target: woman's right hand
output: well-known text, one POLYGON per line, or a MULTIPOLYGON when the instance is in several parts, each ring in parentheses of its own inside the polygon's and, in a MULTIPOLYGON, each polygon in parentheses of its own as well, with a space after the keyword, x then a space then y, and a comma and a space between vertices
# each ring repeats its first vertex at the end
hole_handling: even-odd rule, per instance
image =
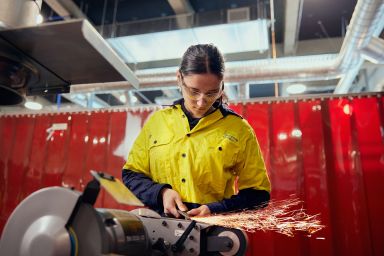
POLYGON ((174 190, 169 188, 166 188, 161 191, 163 203, 164 211, 165 214, 170 214, 179 219, 180 215, 177 210, 186 211, 189 209, 184 205, 178 192, 174 190))

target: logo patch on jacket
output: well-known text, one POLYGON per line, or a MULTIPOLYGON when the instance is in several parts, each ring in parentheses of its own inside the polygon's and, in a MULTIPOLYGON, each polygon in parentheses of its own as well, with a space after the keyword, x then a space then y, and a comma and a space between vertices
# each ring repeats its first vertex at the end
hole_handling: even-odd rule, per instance
POLYGON ((225 133, 224 136, 226 138, 233 142, 238 142, 238 139, 232 135, 227 133, 225 133))

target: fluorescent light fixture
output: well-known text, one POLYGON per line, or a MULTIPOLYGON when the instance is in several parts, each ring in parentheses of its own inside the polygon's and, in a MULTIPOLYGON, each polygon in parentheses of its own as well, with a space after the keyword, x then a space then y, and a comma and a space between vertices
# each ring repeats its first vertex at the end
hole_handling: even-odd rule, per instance
POLYGON ((298 94, 302 93, 306 90, 306 86, 303 84, 293 84, 289 86, 288 85, 287 89, 286 89, 289 94, 298 94))
POLYGON ((27 108, 33 110, 40 110, 42 109, 42 105, 40 103, 32 101, 26 101, 24 105, 27 108))
POLYGON ((109 39, 107 40, 125 62, 130 63, 144 62, 169 59, 181 58, 182 55, 187 48, 196 41, 191 29, 184 30, 160 32, 140 35, 128 36, 109 39))
POLYGON ((198 43, 214 43, 224 54, 251 51, 258 51, 262 52, 269 49, 268 31, 267 20, 255 20, 253 21, 230 24, 225 24, 202 27, 198 27, 193 29, 195 35, 198 43))
POLYGON ((267 20, 251 20, 253 21, 229 24, 224 24, 184 29, 121 37, 111 38, 107 40, 124 61, 128 63, 133 63, 155 61, 170 59, 177 59, 181 58, 186 49, 192 44, 210 43, 215 44, 221 51, 224 54, 253 51, 263 52, 269 50, 269 45, 268 24, 267 20))

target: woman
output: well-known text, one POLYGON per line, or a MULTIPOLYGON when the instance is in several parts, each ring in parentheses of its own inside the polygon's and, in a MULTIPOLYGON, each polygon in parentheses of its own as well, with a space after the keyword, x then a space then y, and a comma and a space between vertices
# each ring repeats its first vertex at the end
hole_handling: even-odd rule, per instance
POLYGON ((189 47, 183 56, 181 64, 177 74, 177 80, 184 99, 177 101, 171 106, 156 112, 149 118, 135 142, 130 152, 122 173, 124 184, 145 204, 158 212, 180 217, 178 210, 185 211, 191 216, 202 216, 214 213, 257 207, 269 201, 270 184, 258 143, 253 130, 246 120, 231 110, 222 102, 224 86, 223 80, 224 74, 224 61, 223 57, 217 48, 210 44, 202 44, 189 47), (235 187, 236 179, 239 192, 235 187))

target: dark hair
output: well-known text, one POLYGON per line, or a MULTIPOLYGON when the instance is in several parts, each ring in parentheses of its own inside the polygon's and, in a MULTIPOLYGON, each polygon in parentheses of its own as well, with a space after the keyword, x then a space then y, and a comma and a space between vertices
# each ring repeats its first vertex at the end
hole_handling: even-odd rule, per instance
POLYGON ((183 75, 198 74, 204 74, 208 73, 216 75, 222 79, 224 76, 225 67, 224 62, 224 58, 218 48, 212 44, 197 44, 189 47, 184 54, 180 66, 180 71, 183 75))

